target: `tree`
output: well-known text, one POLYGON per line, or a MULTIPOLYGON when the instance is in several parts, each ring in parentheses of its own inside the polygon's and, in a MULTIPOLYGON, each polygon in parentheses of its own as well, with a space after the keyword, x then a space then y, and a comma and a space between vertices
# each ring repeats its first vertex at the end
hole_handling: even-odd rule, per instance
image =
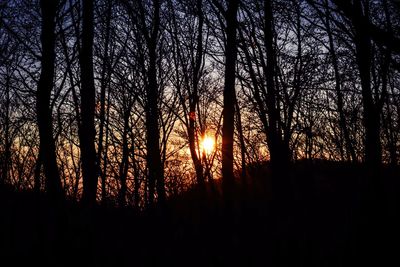
POLYGON ((278 95, 275 83, 276 61, 276 55, 274 47, 274 42, 273 13, 271 0, 264 0, 264 14, 265 18, 264 25, 264 30, 265 40, 264 42, 267 59, 265 69, 267 93, 266 100, 267 112, 269 121, 268 138, 268 143, 270 150, 270 159, 273 168, 277 168, 278 172, 283 170, 287 165, 289 158, 288 146, 284 144, 282 139, 279 125, 280 123, 279 106, 277 102, 278 95))
POLYGON ((237 16, 239 4, 239 0, 229 0, 225 17, 226 21, 226 32, 225 55, 225 75, 224 79, 223 104, 222 149, 222 183, 224 192, 229 200, 233 191, 234 184, 233 163, 233 148, 235 105, 236 94, 235 91, 236 66, 237 54, 237 33, 238 23, 237 16))
POLYGON ((93 62, 93 44, 94 32, 93 9, 93 0, 84 0, 82 10, 82 20, 81 49, 79 55, 81 87, 81 117, 79 137, 80 141, 81 156, 83 180, 83 191, 82 200, 85 205, 91 206, 95 204, 97 191, 98 170, 95 145, 95 138, 96 132, 94 123, 95 103, 95 94, 93 62))
POLYGON ((344 109, 342 86, 341 77, 339 69, 338 63, 333 36, 330 23, 330 14, 327 1, 326 3, 325 12, 326 19, 325 21, 326 31, 329 42, 329 51, 331 55, 332 66, 334 70, 335 84, 335 88, 337 100, 337 107, 339 115, 339 119, 340 129, 342 133, 345 144, 347 156, 347 159, 353 161, 353 162, 357 161, 356 153, 353 146, 353 142, 351 140, 349 130, 347 125, 346 120, 344 109))
POLYGON ((281 174, 286 171, 291 158, 290 143, 292 139, 294 120, 296 109, 299 105, 304 85, 309 82, 305 75, 305 63, 303 59, 302 29, 300 4, 294 1, 281 9, 281 20, 290 21, 285 26, 293 37, 292 47, 284 46, 279 48, 276 40, 280 37, 275 28, 274 1, 266 0, 252 3, 243 8, 244 21, 239 29, 241 56, 240 63, 244 65, 244 71, 246 75, 240 75, 241 82, 245 84, 244 90, 250 91, 249 99, 253 104, 262 125, 262 130, 266 137, 271 165, 275 173, 279 176, 278 180, 283 180, 281 174), (281 58, 276 54, 279 49, 281 58))
POLYGON ((5 66, 5 72, 4 76, 5 81, 2 83, 4 90, 0 96, 2 109, 0 118, 2 126, 0 130, 2 143, 1 141, 0 160, 0 185, 3 185, 9 181, 9 173, 11 165, 11 157, 12 155, 11 150, 12 146, 11 131, 11 122, 10 118, 11 110, 11 79, 10 75, 11 69, 9 59, 4 58, 1 63, 5 66))
MULTIPOLYGON (((281 190, 289 193, 289 183, 284 174, 293 161, 322 159, 355 162, 364 156, 366 165, 372 170, 379 170, 379 162, 397 165, 399 160, 399 69, 398 28, 400 23, 398 6, 393 1, 289 0, 140 0, 100 0, 92 1, 68 0, 55 3, 23 0, 0 3, 0 32, 0 179, 21 189, 42 190, 42 176, 47 178, 43 184, 52 195, 62 195, 94 205, 97 193, 97 178, 101 175, 101 200, 143 208, 196 185, 205 185, 216 177, 223 176, 223 190, 228 197, 235 185, 234 177, 242 168, 242 178, 257 164, 262 164, 269 159, 273 169, 273 191, 286 198, 281 190), (212 136, 218 148, 207 153, 201 149, 203 135, 212 136)), ((378 177, 371 170, 370 177, 378 177)))
MULTIPOLYGON (((198 133, 200 121, 199 107, 200 97, 199 92, 201 79, 204 77, 204 55, 205 53, 203 32, 204 25, 203 0, 196 0, 194 6, 187 2, 178 6, 187 11, 183 15, 179 15, 174 6, 178 5, 170 0, 171 17, 171 40, 173 47, 173 58, 175 74, 175 78, 172 82, 179 96, 180 104, 183 110, 184 115, 182 120, 187 131, 187 137, 189 144, 189 148, 194 167, 196 173, 197 183, 201 188, 204 187, 205 180, 203 163, 198 148, 199 139, 201 138, 198 133), (191 28, 195 28, 195 34, 186 34, 191 28)), ((200 129, 200 135, 205 135, 204 129, 200 129)))
POLYGON ((380 135, 380 112, 374 102, 374 99, 371 87, 371 71, 372 51, 371 36, 368 27, 365 26, 369 24, 369 17, 367 5, 362 4, 361 0, 356 0, 352 4, 345 1, 336 0, 334 1, 340 9, 344 12, 345 16, 349 18, 354 29, 354 41, 356 52, 356 60, 358 67, 361 84, 363 111, 363 121, 365 129, 365 140, 364 144, 365 150, 365 164, 375 169, 381 164, 382 159, 380 135))
POLYGON ((145 99, 144 107, 145 111, 146 143, 148 178, 148 201, 150 205, 154 205, 155 190, 157 190, 158 202, 164 203, 166 197, 164 175, 164 170, 161 158, 159 116, 160 112, 159 107, 159 100, 160 86, 158 78, 160 57, 159 43, 160 39, 160 15, 161 1, 154 0, 150 2, 144 1, 137 1, 132 3, 128 1, 123 1, 125 7, 133 23, 133 29, 138 31, 134 33, 136 40, 136 45, 145 51, 137 51, 141 70, 144 75, 145 99))
POLYGON ((55 142, 53 136, 52 115, 52 111, 50 108, 50 100, 53 83, 55 67, 55 49, 56 37, 55 30, 58 1, 48 0, 41 0, 40 3, 42 14, 42 20, 41 27, 42 31, 41 36, 42 53, 41 60, 41 72, 37 88, 36 99, 37 119, 39 131, 40 143, 40 153, 44 168, 46 179, 46 185, 47 191, 51 198, 57 199, 61 198, 63 194, 55 150, 55 142))
MULTIPOLYGON (((106 92, 108 88, 110 83, 112 70, 110 68, 111 64, 110 60, 111 56, 109 50, 110 45, 111 41, 111 28, 112 6, 112 0, 107 0, 106 6, 104 28, 101 28, 105 31, 104 42, 104 50, 103 54, 101 70, 100 79, 100 110, 99 119, 100 123, 99 128, 99 137, 98 144, 97 159, 98 165, 101 170, 101 200, 104 205, 107 196, 106 193, 107 157, 107 147, 103 150, 105 140, 106 142, 105 146, 107 146, 107 137, 104 141, 104 136, 108 137, 108 132, 106 128, 106 134, 104 134, 104 130, 108 124, 108 119, 107 113, 106 104, 107 100, 106 97, 106 92)), ((110 94, 108 91, 108 95, 110 94)))

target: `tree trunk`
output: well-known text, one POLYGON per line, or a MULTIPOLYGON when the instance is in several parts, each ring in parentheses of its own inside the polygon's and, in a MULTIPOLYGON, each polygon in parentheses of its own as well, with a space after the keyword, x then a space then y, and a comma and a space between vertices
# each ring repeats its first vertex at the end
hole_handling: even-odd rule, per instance
POLYGON ((10 139, 10 83, 10 77, 7 73, 5 88, 5 94, 6 100, 5 98, 4 113, 4 154, 0 156, 0 157, 3 156, 0 166, 1 170, 0 177, 0 185, 7 183, 9 179, 9 173, 11 162, 11 149, 12 143, 10 139))
POLYGON ((96 201, 97 186, 98 170, 96 162, 95 139, 94 112, 95 112, 95 92, 93 68, 93 40, 94 36, 93 13, 93 0, 84 0, 82 14, 83 22, 82 26, 81 47, 79 58, 81 71, 80 75, 81 81, 81 118, 80 127, 81 129, 79 137, 80 141, 81 156, 83 180, 83 189, 82 202, 88 206, 93 206, 96 201))
POLYGON ((203 29, 204 19, 202 9, 202 0, 197 0, 196 4, 198 20, 198 28, 196 44, 197 49, 196 54, 195 64, 193 70, 192 80, 193 86, 193 92, 191 97, 191 101, 189 109, 189 145, 192 158, 195 168, 197 180, 198 185, 202 188, 204 187, 204 179, 203 166, 199 156, 196 152, 196 137, 195 132, 196 108, 198 104, 199 99, 198 92, 198 88, 200 76, 200 71, 202 63, 203 53, 203 29))
POLYGON ((238 0, 230 0, 228 3, 228 8, 226 14, 226 33, 225 56, 225 78, 224 76, 223 105, 222 146, 222 181, 223 193, 228 201, 232 196, 234 187, 233 160, 233 148, 234 126, 235 104, 235 76, 237 53, 237 26, 238 28, 237 14, 239 2, 238 0))
POLYGON ((363 122, 365 129, 365 140, 364 142, 365 156, 364 160, 366 165, 375 170, 379 168, 381 164, 382 157, 380 137, 380 111, 375 104, 371 88, 371 72, 370 74, 372 60, 371 41, 371 37, 369 31, 369 27, 365 25, 365 22, 369 20, 360 0, 355 0, 352 4, 343 0, 336 0, 334 1, 350 20, 354 29, 354 40, 356 51, 356 59, 360 75, 362 96, 363 112, 363 122))
POLYGON ((237 122, 237 130, 239 135, 239 139, 241 155, 241 181, 243 190, 246 190, 247 183, 246 172, 247 174, 246 167, 246 147, 243 132, 243 131, 240 108, 236 97, 235 102, 235 103, 237 122))
POLYGON ((347 158, 346 159, 356 163, 357 159, 356 152, 355 152, 353 144, 350 138, 349 130, 347 126, 346 119, 344 112, 343 96, 341 88, 341 81, 340 77, 338 64, 335 51, 335 47, 334 47, 332 34, 330 30, 329 22, 327 19, 327 30, 329 41, 329 47, 331 54, 333 68, 335 75, 335 88, 337 100, 337 110, 339 114, 339 125, 342 132, 345 143, 347 158))
POLYGON ((356 59, 358 64, 361 83, 362 95, 362 100, 364 112, 363 117, 364 125, 366 133, 365 136, 365 163, 369 166, 376 168, 380 166, 382 158, 381 152, 380 133, 380 119, 379 112, 374 104, 371 86, 371 76, 370 72, 372 57, 371 46, 371 42, 367 27, 362 22, 363 13, 360 1, 358 0, 354 2, 355 4, 355 10, 353 19, 353 23, 355 30, 356 59))
MULTIPOLYGON (((190 115, 189 122, 188 135, 189 143, 189 147, 191 156, 195 169, 196 173, 197 183, 200 187, 204 187, 204 181, 203 166, 201 161, 197 153, 196 147, 195 128, 195 119, 193 115, 190 115)), ((193 112, 192 109, 192 105, 190 108, 190 114, 194 114, 195 112, 195 107, 193 107, 193 112)))
POLYGON ((42 158, 46 180, 46 189, 51 199, 61 199, 63 196, 63 192, 57 162, 56 160, 55 143, 53 136, 52 116, 52 112, 50 108, 50 101, 55 69, 55 44, 56 40, 55 29, 55 21, 58 4, 58 1, 54 0, 41 0, 40 3, 42 15, 42 25, 41 42, 42 48, 41 67, 41 71, 36 94, 37 99, 36 104, 40 143, 40 154, 42 158))
POLYGON ((146 90, 147 92, 146 115, 147 147, 147 161, 149 176, 149 203, 151 206, 154 202, 154 195, 155 187, 157 187, 158 202, 162 203, 165 202, 164 170, 162 164, 160 150, 160 138, 158 116, 159 116, 158 99, 158 93, 157 70, 156 62, 157 56, 157 45, 160 23, 160 4, 159 0, 153 0, 154 8, 153 27, 147 43, 149 54, 149 68, 147 73, 148 83, 146 90))
MULTIPOLYGON (((99 120, 100 120, 98 145, 97 158, 99 169, 101 173, 101 198, 102 204, 105 204, 106 196, 105 188, 106 172, 106 156, 103 162, 103 168, 101 169, 102 156, 103 150, 104 134, 104 130, 106 123, 106 90, 109 85, 110 79, 110 72, 109 65, 110 65, 108 52, 110 40, 111 18, 111 1, 108 1, 107 11, 106 16, 106 27, 105 29, 106 33, 104 43, 105 41, 104 47, 105 45, 104 51, 101 74, 101 81, 100 104, 100 111, 99 120)), ((107 141, 106 144, 107 147, 107 141)))
POLYGON ((339 124, 345 143, 347 159, 353 162, 357 162, 357 159, 353 144, 350 138, 350 136, 346 121, 346 116, 345 118, 344 110, 343 95, 341 89, 341 82, 338 64, 334 45, 333 38, 330 26, 329 17, 329 12, 327 6, 326 17, 326 21, 327 33, 329 41, 329 47, 331 55, 332 63, 334 69, 335 83, 335 88, 337 100, 337 110, 339 114, 339 124))
POLYGON ((123 137, 122 144, 123 148, 122 149, 122 158, 120 166, 119 174, 119 178, 121 185, 118 198, 120 208, 125 206, 125 202, 127 187, 127 181, 126 183, 127 178, 129 163, 129 153, 128 142, 129 122, 129 118, 130 110, 126 110, 124 116, 124 129, 122 139, 123 137))
POLYGON ((39 153, 36 162, 34 174, 34 191, 35 193, 39 193, 41 189, 41 172, 42 162, 40 152, 39 153))
POLYGON ((270 152, 270 161, 273 169, 279 172, 285 169, 289 161, 288 150, 285 146, 285 142, 283 142, 279 126, 280 116, 277 104, 277 93, 274 80, 275 79, 276 61, 276 55, 274 47, 274 41, 273 37, 274 33, 273 26, 273 16, 271 0, 266 0, 264 3, 265 25, 264 26, 266 56, 267 58, 266 69, 267 97, 266 102, 268 109, 269 128, 267 133, 268 139, 268 144, 270 152))
POLYGON ((171 9, 174 14, 173 21, 174 33, 173 37, 175 47, 173 56, 174 56, 175 69, 177 77, 183 76, 182 81, 183 85, 178 84, 176 85, 182 107, 183 107, 185 116, 185 124, 188 137, 189 149, 196 173, 197 184, 200 188, 204 186, 204 167, 201 159, 201 155, 198 154, 197 145, 198 135, 196 131, 196 108, 198 108, 199 100, 198 90, 204 53, 203 48, 203 32, 204 18, 202 8, 202 0, 197 0, 194 14, 195 13, 198 19, 197 31, 195 41, 189 35, 188 38, 190 44, 187 48, 188 50, 181 51, 181 42, 179 38, 179 28, 176 19, 176 9, 172 6, 173 2, 170 0, 171 9), (181 91, 182 86, 186 90, 185 94, 188 94, 189 107, 187 109, 186 100, 181 91), (184 64, 187 64, 186 60, 190 60, 192 63, 192 71, 190 72, 184 64), (182 66, 182 73, 178 72, 182 66), (190 57, 186 57, 186 53, 190 55, 190 57))
MULTIPOLYGON (((385 104, 390 115, 391 113, 390 103, 388 95, 389 73, 390 62, 392 57, 392 50, 388 47, 385 49, 380 49, 383 56, 382 61, 382 67, 380 73, 382 77, 382 92, 380 101, 379 105, 380 110, 382 110, 385 104)), ((391 116, 384 116, 382 111, 382 127, 385 131, 387 137, 388 143, 387 145, 389 154, 389 161, 391 166, 394 167, 397 165, 397 155, 396 140, 394 136, 394 129, 392 120, 391 116)), ((384 10, 386 21, 386 25, 387 31, 391 34, 393 34, 392 25, 388 4, 386 0, 384 0, 383 3, 384 10)))
POLYGON ((134 143, 134 135, 131 129, 131 141, 132 139, 131 152, 132 162, 134 173, 134 206, 137 208, 139 208, 140 196, 140 188, 141 184, 139 178, 139 168, 137 160, 135 154, 135 148, 136 150, 134 143))

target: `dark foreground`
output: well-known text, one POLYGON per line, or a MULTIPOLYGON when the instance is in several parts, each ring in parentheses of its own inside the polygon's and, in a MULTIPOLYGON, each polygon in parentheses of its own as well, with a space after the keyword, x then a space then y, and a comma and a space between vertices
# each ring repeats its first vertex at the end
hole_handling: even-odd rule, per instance
POLYGON ((376 195, 366 181, 370 174, 361 167, 334 163, 308 163, 295 165, 289 175, 289 189, 277 197, 272 197, 268 185, 269 170, 265 167, 257 167, 250 170, 251 177, 246 187, 240 185, 235 195, 231 210, 227 209, 218 192, 218 182, 214 187, 208 186, 206 195, 201 195, 196 189, 170 200, 165 209, 156 208, 150 211, 139 213, 129 209, 103 208, 97 207, 91 210, 83 209, 76 203, 68 202, 63 210, 54 208, 44 196, 26 192, 16 192, 3 188, 0 193, 0 266, 14 266, 27 263, 31 266, 190 266, 361 266, 365 265, 386 266, 400 266, 400 228, 399 211, 400 175, 397 169, 386 168, 379 174, 382 182, 382 190, 376 195))

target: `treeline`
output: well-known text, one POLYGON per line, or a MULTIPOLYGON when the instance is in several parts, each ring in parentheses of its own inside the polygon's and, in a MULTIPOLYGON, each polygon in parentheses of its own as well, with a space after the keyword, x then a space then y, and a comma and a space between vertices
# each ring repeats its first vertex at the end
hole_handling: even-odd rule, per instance
POLYGON ((1 0, 0 5, 0 160, 0 183, 12 184, 15 188, 47 192, 54 199, 80 199, 87 205, 94 205, 97 201, 142 208, 180 192, 196 184, 201 187, 221 176, 224 192, 232 191, 236 175, 246 181, 246 166, 269 160, 275 172, 283 172, 290 163, 299 159, 323 159, 347 162, 363 162, 373 170, 378 170, 382 163, 395 166, 399 164, 400 127, 400 3, 393 0, 298 0, 19 0, 11 1, 1 0), (206 135, 215 139, 216 150, 207 154, 200 144, 206 135))

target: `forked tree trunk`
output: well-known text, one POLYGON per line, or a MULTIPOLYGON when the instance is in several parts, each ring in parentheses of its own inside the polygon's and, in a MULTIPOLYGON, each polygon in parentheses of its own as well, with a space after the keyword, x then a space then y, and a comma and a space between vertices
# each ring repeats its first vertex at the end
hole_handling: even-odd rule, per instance
POLYGON ((380 110, 375 103, 371 86, 371 65, 372 63, 371 38, 368 25, 364 23, 369 21, 368 15, 360 0, 355 0, 352 4, 344 0, 334 0, 335 4, 339 7, 350 20, 354 30, 354 41, 356 53, 356 61, 358 66, 361 85, 363 112, 363 122, 365 130, 364 150, 364 160, 367 166, 372 169, 375 170, 379 169, 382 160, 382 156, 380 136, 380 110))
POLYGON ((371 40, 368 32, 368 28, 362 22, 361 16, 364 16, 361 5, 361 1, 355 1, 355 8, 354 15, 352 20, 355 31, 356 61, 358 65, 361 83, 363 109, 364 111, 363 118, 365 130, 365 163, 369 166, 376 168, 378 168, 381 163, 382 158, 380 136, 380 118, 379 111, 374 103, 371 86, 371 63, 372 59, 371 44, 371 40))
POLYGON ((266 103, 268 110, 269 129, 267 133, 269 150, 270 150, 270 159, 273 169, 280 171, 285 169, 289 160, 288 149, 282 139, 280 128, 279 126, 280 118, 277 101, 277 91, 275 85, 276 61, 276 55, 274 47, 274 39, 273 16, 271 0, 264 0, 264 9, 265 21, 264 30, 265 40, 264 38, 267 59, 266 64, 266 72, 267 96, 266 103))

